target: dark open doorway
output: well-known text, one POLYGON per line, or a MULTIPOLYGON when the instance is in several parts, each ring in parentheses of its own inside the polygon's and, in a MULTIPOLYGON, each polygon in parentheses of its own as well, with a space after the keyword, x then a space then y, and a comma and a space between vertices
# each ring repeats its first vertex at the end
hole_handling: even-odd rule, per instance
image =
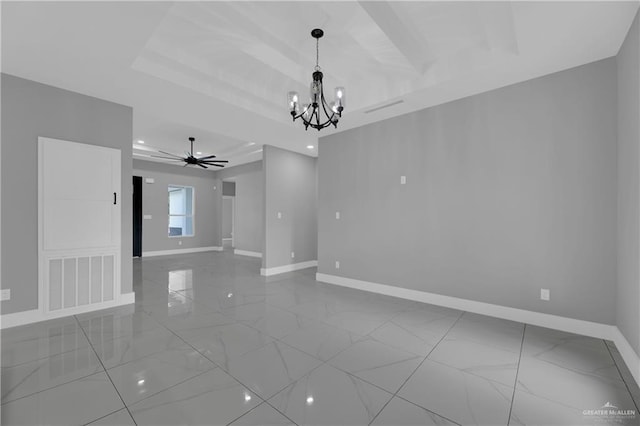
POLYGON ((142 257, 142 221, 143 217, 142 210, 142 177, 138 176, 133 176, 133 257, 142 257))

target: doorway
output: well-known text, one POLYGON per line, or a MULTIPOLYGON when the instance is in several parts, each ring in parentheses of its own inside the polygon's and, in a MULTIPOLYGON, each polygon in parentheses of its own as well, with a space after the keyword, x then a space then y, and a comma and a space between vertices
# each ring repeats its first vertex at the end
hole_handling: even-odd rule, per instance
POLYGON ((224 248, 234 248, 235 246, 234 242, 235 212, 235 196, 223 196, 222 223, 223 224, 222 229, 222 240, 224 248))
POLYGON ((133 257, 142 257, 142 221, 143 217, 142 210, 142 176, 133 176, 133 257))

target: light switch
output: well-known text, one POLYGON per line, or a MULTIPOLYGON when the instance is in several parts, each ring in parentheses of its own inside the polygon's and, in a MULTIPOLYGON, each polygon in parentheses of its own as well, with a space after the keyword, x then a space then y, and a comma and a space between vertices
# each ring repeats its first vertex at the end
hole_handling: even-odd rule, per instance
POLYGON ((149 184, 153 184, 155 182, 154 178, 145 178, 145 183, 149 184))
POLYGON ((295 252, 292 251, 291 253, 291 257, 292 259, 295 258, 295 252))
POLYGON ((277 213, 277 218, 280 219, 282 218, 282 213, 280 212, 277 213))
POLYGON ((340 263, 339 261, 335 261, 335 269, 339 269, 340 267, 340 263))
POLYGON ((148 214, 144 214, 146 215, 143 215, 143 219, 148 220, 152 219, 152 215, 148 214))
POLYGON ((0 290, 0 300, 3 301, 10 300, 11 298, 11 290, 9 289, 4 289, 0 290))
POLYGON ((550 290, 548 289, 541 289, 540 295, 540 299, 542 300, 549 301, 550 299, 550 290))
POLYGON ((340 212, 337 211, 335 214, 335 218, 338 219, 340 219, 340 212))
POLYGON ((400 181, 400 183, 404 185, 405 183, 406 185, 406 176, 401 176, 400 181))

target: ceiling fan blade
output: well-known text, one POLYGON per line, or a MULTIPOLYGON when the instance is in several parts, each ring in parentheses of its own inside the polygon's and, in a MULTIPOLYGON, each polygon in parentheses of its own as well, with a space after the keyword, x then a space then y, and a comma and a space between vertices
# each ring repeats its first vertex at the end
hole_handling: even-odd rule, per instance
POLYGON ((200 162, 207 163, 227 163, 230 161, 226 160, 205 160, 200 162))
POLYGON ((209 165, 217 167, 225 167, 224 165, 218 164, 207 164, 209 165))
POLYGON ((150 157, 156 158, 165 159, 173 161, 183 161, 183 159, 182 158, 178 158, 168 157, 160 156, 150 155, 150 157))
POLYGON ((174 154, 162 151, 157 151, 164 154, 169 155, 173 157, 182 159, 183 158, 179 156, 174 154))
POLYGON ((204 165, 199 163, 197 165, 203 168, 208 169, 206 168, 209 168, 204 165))
POLYGON ((216 155, 208 155, 210 156, 200 157, 199 160, 204 160, 212 158, 216 158, 216 155))

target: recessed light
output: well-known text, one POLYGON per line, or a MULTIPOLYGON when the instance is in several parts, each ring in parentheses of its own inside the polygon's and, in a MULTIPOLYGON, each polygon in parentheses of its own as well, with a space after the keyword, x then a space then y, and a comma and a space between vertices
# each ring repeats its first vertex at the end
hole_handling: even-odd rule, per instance
POLYGON ((140 144, 144 144, 145 143, 144 140, 138 140, 137 142, 140 144))
POLYGON ((250 142, 249 145, 251 146, 255 145, 255 142, 250 142))
POLYGON ((310 149, 314 149, 315 148, 314 145, 308 145, 307 148, 310 149))
POLYGON ((201 155, 203 153, 199 151, 196 152, 197 155, 201 155))

